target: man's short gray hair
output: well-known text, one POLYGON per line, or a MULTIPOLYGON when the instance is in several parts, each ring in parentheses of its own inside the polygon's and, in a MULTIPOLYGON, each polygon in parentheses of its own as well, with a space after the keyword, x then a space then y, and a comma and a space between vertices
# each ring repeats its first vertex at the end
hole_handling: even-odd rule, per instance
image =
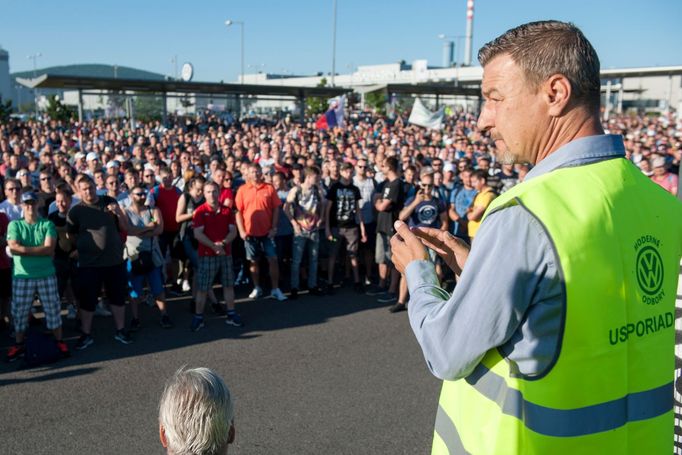
POLYGON ((596 51, 580 30, 574 24, 551 20, 527 23, 511 29, 482 47, 477 55, 482 67, 499 55, 508 54, 517 65, 523 70, 526 80, 532 87, 536 88, 549 77, 555 74, 563 74, 570 82, 574 99, 598 111, 600 103, 600 63, 596 51))
POLYGON ((159 422, 163 426, 168 444, 169 452, 178 455, 188 455, 192 454, 211 455, 223 452, 228 445, 230 430, 234 417, 233 401, 229 389, 221 378, 213 371, 207 368, 186 369, 182 366, 167 382, 161 398, 159 412, 159 422))

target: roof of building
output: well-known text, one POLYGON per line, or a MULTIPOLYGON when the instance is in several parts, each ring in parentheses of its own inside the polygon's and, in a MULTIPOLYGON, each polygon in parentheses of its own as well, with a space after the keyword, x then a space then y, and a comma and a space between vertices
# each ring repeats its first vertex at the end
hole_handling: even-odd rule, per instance
POLYGON ((137 79, 140 80, 163 80, 167 77, 161 74, 124 66, 101 64, 76 64, 72 65, 56 66, 39 69, 12 73, 11 78, 32 78, 34 74, 40 75, 47 74, 58 76, 92 77, 105 78, 137 79))
POLYGON ((276 85, 244 84, 204 82, 189 82, 174 80, 152 80, 134 79, 63 76, 48 74, 44 74, 33 79, 25 78, 17 78, 17 82, 29 88, 54 88, 68 90, 81 90, 85 91, 94 90, 123 91, 164 94, 173 93, 182 93, 219 94, 276 96, 305 97, 313 96, 328 97, 338 96, 350 91, 350 89, 334 87, 311 87, 276 85))

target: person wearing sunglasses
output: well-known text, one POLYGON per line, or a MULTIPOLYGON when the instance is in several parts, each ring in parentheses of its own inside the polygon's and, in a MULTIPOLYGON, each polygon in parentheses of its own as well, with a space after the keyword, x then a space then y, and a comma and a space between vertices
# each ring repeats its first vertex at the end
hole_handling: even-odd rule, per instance
POLYGON ((5 185, 4 192, 6 199, 0 203, 0 211, 6 214, 10 221, 21 219, 23 215, 23 211, 19 200, 22 189, 22 184, 18 179, 10 178, 5 181, 5 185))

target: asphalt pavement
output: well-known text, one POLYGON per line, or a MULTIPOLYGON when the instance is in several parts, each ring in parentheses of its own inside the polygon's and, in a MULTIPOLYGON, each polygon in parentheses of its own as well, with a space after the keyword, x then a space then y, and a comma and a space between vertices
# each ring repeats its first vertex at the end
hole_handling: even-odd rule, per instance
MULTIPOLYGON (((83 352, 72 351, 72 357, 46 367, 23 369, 17 364, 0 364, 0 454, 163 454, 158 437, 158 401, 165 381, 181 365, 210 367, 222 375, 236 399, 236 441, 230 448, 230 454, 429 454, 440 383, 428 370, 409 326, 406 313, 391 314, 372 297, 356 294, 350 289, 341 289, 333 296, 317 297, 304 295, 295 301, 277 302, 273 300, 239 301, 238 308, 247 323, 242 329, 228 326, 208 309, 206 328, 198 333, 189 332, 190 315, 187 298, 170 300, 170 314, 177 327, 165 330, 158 326, 158 311, 142 307, 142 330, 134 334, 134 343, 126 346, 115 341, 112 318, 96 317, 94 332, 95 344, 83 352)), ((71 348, 77 336, 71 321, 64 321, 71 348)), ((4 349, 11 343, 4 332, 0 344, 4 349)))

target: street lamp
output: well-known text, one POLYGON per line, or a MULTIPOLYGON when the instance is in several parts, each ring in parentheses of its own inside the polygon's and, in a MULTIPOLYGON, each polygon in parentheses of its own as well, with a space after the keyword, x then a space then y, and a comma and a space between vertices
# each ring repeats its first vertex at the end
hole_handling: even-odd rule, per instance
MULTIPOLYGON (((42 55, 40 52, 33 54, 27 56, 27 59, 29 59, 33 61, 33 78, 35 79, 37 76, 37 63, 36 63, 38 58, 42 57, 42 55)), ((34 99, 36 118, 37 118, 39 113, 38 108, 38 93, 39 93, 37 88, 34 88, 34 99)))
POLYGON ((333 0, 333 31, 332 54, 332 63, 331 82, 331 86, 334 87, 335 85, 336 57, 336 37, 337 15, 337 0, 333 0))
POLYGON ((233 25, 239 25, 240 27, 241 54, 241 83, 244 84, 244 21, 235 21, 229 19, 225 21, 225 26, 229 27, 233 25))

